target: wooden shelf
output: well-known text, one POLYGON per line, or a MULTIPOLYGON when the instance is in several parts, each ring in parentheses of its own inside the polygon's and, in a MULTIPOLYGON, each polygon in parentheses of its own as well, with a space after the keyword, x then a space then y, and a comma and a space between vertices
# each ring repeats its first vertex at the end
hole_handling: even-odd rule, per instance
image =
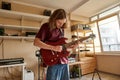
POLYGON ((0 15, 1 17, 5 17, 17 19, 21 19, 23 17, 25 19, 33 20, 40 21, 44 19, 48 19, 50 17, 47 16, 34 14, 27 13, 14 11, 8 10, 0 9, 0 15))
MULTIPOLYGON (((93 72, 96 66, 95 58, 94 57, 95 53, 94 44, 94 40, 89 38, 89 39, 84 40, 83 42, 79 44, 79 46, 76 50, 76 52, 78 55, 77 59, 81 62, 83 62, 83 64, 79 64, 81 69, 81 73, 82 75, 87 74, 93 72), (88 56, 90 57, 87 57, 88 56)), ((93 32, 94 31, 90 30, 85 29, 87 30, 77 28, 76 29, 72 31, 72 35, 74 35, 72 39, 73 41, 76 40, 80 39, 81 37, 81 40, 83 36, 84 37, 91 35, 89 34, 93 34, 93 32)))
POLYGON ((0 39, 31 39, 31 40, 35 39, 35 37, 31 37, 19 36, 0 36, 0 39))
POLYGON ((71 32, 77 32, 88 33, 93 31, 91 30, 86 30, 78 29, 71 32))
POLYGON ((4 28, 13 29, 19 29, 32 30, 39 30, 39 27, 35 27, 25 26, 11 25, 6 25, 0 24, 0 27, 4 28))

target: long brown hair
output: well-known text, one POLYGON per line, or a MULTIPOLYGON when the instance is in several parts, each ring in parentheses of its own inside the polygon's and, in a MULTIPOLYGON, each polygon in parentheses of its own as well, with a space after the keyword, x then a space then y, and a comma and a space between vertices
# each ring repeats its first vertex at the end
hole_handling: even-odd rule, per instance
MULTIPOLYGON (((55 10, 52 14, 49 19, 49 26, 51 31, 52 29, 56 28, 55 22, 57 21, 55 20, 62 19, 66 19, 67 21, 66 13, 64 9, 59 9, 55 10)), ((62 27, 62 28, 66 28, 67 27, 66 22, 62 27)))

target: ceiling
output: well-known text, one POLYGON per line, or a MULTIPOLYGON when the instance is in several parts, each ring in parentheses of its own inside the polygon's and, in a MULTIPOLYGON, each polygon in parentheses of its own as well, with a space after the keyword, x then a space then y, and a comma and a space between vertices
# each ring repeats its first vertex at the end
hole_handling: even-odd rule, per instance
POLYGON ((120 0, 12 0, 15 1, 26 3, 35 5, 40 6, 41 6, 53 9, 63 8, 64 9, 68 12, 72 13, 73 14, 82 16, 86 17, 90 17, 94 15, 102 10, 115 4, 120 3, 120 0))

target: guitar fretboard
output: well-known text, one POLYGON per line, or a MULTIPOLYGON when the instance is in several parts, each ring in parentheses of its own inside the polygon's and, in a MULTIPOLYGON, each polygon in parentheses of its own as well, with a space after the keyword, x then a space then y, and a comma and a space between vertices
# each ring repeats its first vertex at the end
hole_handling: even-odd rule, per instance
POLYGON ((67 48, 71 46, 71 45, 75 45, 76 44, 80 41, 81 42, 91 37, 89 36, 85 37, 84 37, 80 39, 70 42, 66 44, 63 45, 67 48))

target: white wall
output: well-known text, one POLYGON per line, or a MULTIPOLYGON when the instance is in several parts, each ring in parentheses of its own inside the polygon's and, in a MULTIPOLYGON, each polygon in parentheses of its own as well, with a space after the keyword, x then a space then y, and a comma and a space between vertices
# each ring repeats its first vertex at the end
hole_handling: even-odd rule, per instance
POLYGON ((103 54, 105 55, 102 54, 100 55, 95 56, 97 57, 97 63, 98 67, 97 65, 99 71, 107 72, 110 73, 120 75, 120 54, 117 55, 113 54, 108 54, 110 55, 106 54, 107 55, 103 54))

